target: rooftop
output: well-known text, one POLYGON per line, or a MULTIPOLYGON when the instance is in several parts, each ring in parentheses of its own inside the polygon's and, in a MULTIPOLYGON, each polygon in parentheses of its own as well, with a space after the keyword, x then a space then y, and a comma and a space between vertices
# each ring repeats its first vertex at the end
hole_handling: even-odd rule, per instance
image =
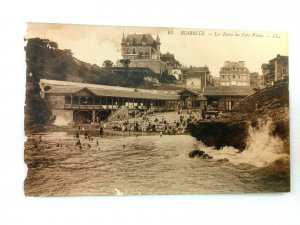
POLYGON ((229 61, 225 61, 224 64, 223 68, 234 68, 232 67, 241 68, 247 68, 245 67, 245 63, 244 61, 234 62, 229 61))
POLYGON ((179 100, 180 98, 176 91, 162 91, 152 90, 138 89, 121 87, 113 86, 99 85, 82 83, 68 82, 62 81, 42 80, 43 83, 52 88, 44 93, 49 94, 64 94, 68 95, 75 94, 80 91, 86 91, 95 96, 118 97, 130 98, 141 99, 151 99, 174 100, 179 100))
POLYGON ((252 87, 247 87, 229 86, 224 86, 216 87, 207 86, 204 90, 204 96, 247 96, 252 94, 255 92, 252 87))
POLYGON ((143 42, 142 41, 146 42, 147 45, 152 45, 155 41, 151 34, 129 34, 125 39, 125 43, 130 42, 128 43, 133 44, 139 45, 143 42))

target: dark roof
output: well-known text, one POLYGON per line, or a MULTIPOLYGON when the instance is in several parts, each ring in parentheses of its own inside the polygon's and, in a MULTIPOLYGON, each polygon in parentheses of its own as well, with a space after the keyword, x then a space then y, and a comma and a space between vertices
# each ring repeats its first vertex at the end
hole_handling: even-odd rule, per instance
POLYGON ((207 77, 209 75, 209 71, 190 71, 186 72, 186 77, 189 78, 200 78, 205 76, 206 73, 207 77))
POLYGON ((182 70, 183 71, 187 73, 192 72, 209 72, 209 67, 205 66, 203 67, 185 67, 181 68, 182 70))
POLYGON ((198 93, 189 89, 186 88, 177 92, 179 95, 185 92, 186 92, 190 93, 194 95, 198 95, 198 93))
POLYGON ((45 91, 45 93, 54 94, 72 94, 77 92, 85 88, 82 87, 70 86, 57 86, 47 91, 45 91))
POLYGON ((49 90, 44 93, 49 94, 76 94, 76 92, 83 91, 91 92, 92 94, 96 96, 115 97, 133 98, 136 99, 151 99, 172 100, 179 100, 181 96, 177 95, 157 93, 145 92, 129 90, 119 89, 121 90, 115 89, 110 89, 104 88, 106 89, 99 87, 100 88, 92 87, 77 87, 63 86, 59 86, 61 87, 56 87, 49 90))
POLYGON ((244 64, 240 62, 234 62, 226 61, 224 64, 223 68, 230 68, 234 67, 239 68, 246 68, 244 64))
POLYGON ((277 54, 277 56, 269 61, 270 62, 272 62, 278 60, 287 60, 288 58, 288 56, 284 56, 279 54, 277 54))
POLYGON ((129 34, 126 39, 126 42, 130 41, 129 42, 130 44, 133 44, 133 40, 135 45, 136 43, 137 45, 141 44, 142 40, 146 42, 146 44, 150 44, 151 45, 155 42, 151 34, 129 34))
POLYGON ((161 58, 169 58, 174 59, 174 54, 166 53, 162 54, 161 53, 161 58))
POLYGON ((204 90, 204 96, 247 96, 252 94, 255 92, 252 87, 247 87, 229 86, 211 87, 207 86, 204 90))
POLYGON ((195 100, 206 101, 206 97, 205 97, 202 95, 198 95, 195 99, 195 100))

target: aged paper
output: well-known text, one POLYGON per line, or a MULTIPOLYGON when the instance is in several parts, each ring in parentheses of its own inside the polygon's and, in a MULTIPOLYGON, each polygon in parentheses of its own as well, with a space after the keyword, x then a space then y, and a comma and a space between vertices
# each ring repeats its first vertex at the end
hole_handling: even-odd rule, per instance
POLYGON ((107 195, 176 194, 231 193, 285 192, 290 191, 289 116, 289 103, 288 80, 289 75, 287 34, 283 32, 173 28, 100 26, 57 24, 29 23, 26 38, 26 86, 25 131, 27 137, 24 153, 28 171, 24 186, 26 196, 107 195))

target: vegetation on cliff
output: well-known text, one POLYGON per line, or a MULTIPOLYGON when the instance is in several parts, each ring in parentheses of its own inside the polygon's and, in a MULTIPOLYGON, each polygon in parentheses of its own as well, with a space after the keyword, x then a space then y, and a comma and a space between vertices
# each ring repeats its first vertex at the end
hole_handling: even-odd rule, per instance
POLYGON ((123 60, 123 69, 116 69, 110 60, 105 60, 103 63, 103 67, 100 67, 95 64, 90 64, 79 60, 74 57, 72 51, 68 49, 59 49, 57 43, 46 39, 32 38, 27 40, 26 53, 26 59, 28 68, 28 72, 35 76, 39 73, 39 78, 58 80, 62 80, 109 85, 131 87, 136 87, 145 85, 144 77, 147 76, 152 77, 163 83, 174 83, 176 79, 172 76, 168 75, 167 73, 157 74, 150 70, 143 70, 133 69, 129 67, 130 61, 123 60))
POLYGON ((50 112, 45 101, 40 96, 40 90, 39 85, 40 79, 45 79, 60 80, 89 83, 109 85, 129 87, 152 87, 144 79, 145 76, 153 77, 162 83, 171 84, 176 80, 175 77, 171 76, 166 73, 161 74, 157 74, 150 70, 142 71, 128 67, 130 61, 124 62, 124 67, 120 69, 115 69, 112 62, 109 60, 104 61, 103 66, 105 67, 100 67, 95 64, 90 64, 76 59, 70 49, 60 49, 57 43, 47 39, 32 38, 26 40, 27 44, 25 48, 27 68, 26 73, 26 92, 25 123, 25 127, 38 124, 43 124, 50 119, 50 112))

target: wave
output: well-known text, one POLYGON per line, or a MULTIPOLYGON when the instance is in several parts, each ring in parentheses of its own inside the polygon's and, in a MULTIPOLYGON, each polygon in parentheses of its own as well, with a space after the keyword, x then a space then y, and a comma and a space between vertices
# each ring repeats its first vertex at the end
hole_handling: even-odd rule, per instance
POLYGON ((270 165, 277 161, 288 162, 289 160, 289 151, 285 147, 283 140, 278 137, 271 134, 272 126, 275 124, 269 119, 265 121, 259 120, 257 125, 255 127, 249 126, 247 142, 245 150, 241 152, 233 147, 228 146, 224 147, 219 150, 216 150, 212 148, 205 147, 205 151, 216 159, 222 159, 227 158, 231 163, 236 164, 246 163, 247 164, 251 164, 258 167, 262 167, 270 165))

